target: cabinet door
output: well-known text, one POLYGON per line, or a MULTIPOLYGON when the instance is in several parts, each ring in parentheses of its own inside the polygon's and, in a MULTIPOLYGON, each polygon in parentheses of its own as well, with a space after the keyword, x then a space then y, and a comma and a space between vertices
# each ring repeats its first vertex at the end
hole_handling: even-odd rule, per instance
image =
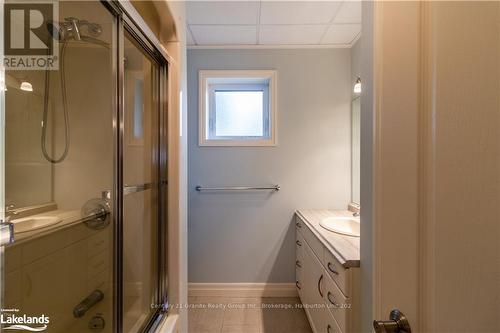
POLYGON ((304 254, 304 263, 305 267, 303 275, 304 277, 304 285, 303 292, 306 303, 304 305, 307 307, 313 329, 316 333, 325 332, 326 323, 325 322, 325 306, 323 297, 324 283, 324 271, 321 264, 310 248, 306 244, 304 254))

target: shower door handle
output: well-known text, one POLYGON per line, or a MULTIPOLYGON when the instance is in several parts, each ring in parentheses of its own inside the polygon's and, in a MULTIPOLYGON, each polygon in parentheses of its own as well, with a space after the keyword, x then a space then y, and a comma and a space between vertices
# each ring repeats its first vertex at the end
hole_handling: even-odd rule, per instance
MULTIPOLYGON (((144 191, 153 187, 154 183, 143 183, 145 184, 127 185, 124 186, 122 191, 124 196, 130 194, 139 192, 144 191)), ((111 190, 105 190, 101 192, 101 198, 110 200, 111 198, 111 194, 112 194, 111 190)), ((162 182, 162 186, 163 185, 167 183, 162 182)))
POLYGON ((123 195, 127 195, 133 193, 144 191, 151 188, 153 184, 151 183, 145 183, 143 184, 129 185, 125 185, 123 188, 123 195))
POLYGON ((14 224, 10 222, 0 220, 0 246, 2 246, 14 243, 14 224))

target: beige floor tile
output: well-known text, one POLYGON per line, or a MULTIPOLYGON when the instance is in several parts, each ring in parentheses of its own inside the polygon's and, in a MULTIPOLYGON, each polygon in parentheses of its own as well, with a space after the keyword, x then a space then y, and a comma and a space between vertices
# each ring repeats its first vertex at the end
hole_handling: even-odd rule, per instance
POLYGON ((239 298, 217 297, 190 297, 189 302, 192 306, 189 310, 189 332, 194 333, 210 333, 214 332, 237 333, 241 332, 256 333, 312 333, 304 310, 296 306, 301 301, 297 298, 239 298), (222 308, 214 309, 213 306, 222 306, 222 308))
POLYGON ((224 314, 224 309, 203 309, 193 308, 188 310, 189 332, 196 333, 204 333, 221 332, 224 314))
POLYGON ((306 316, 304 310, 299 308, 293 308, 289 309, 262 309, 261 326, 261 332, 264 333, 286 333, 284 332, 307 333, 312 332, 306 316))
POLYGON ((260 307, 255 309, 252 304, 238 304, 238 306, 242 306, 242 308, 227 308, 224 313, 223 325, 250 325, 259 326, 261 322, 261 311, 260 307))
POLYGON ((261 298, 252 298, 230 297, 221 297, 205 296, 199 297, 201 296, 197 297, 192 297, 193 302, 200 303, 226 304, 242 303, 251 304, 257 304, 261 302, 261 298))
POLYGON ((260 333, 260 327, 257 325, 224 325, 222 329, 222 333, 260 333))
POLYGON ((264 297, 266 298, 261 298, 261 302, 264 303, 274 304, 278 303, 289 304, 301 304, 300 299, 297 297, 264 297))

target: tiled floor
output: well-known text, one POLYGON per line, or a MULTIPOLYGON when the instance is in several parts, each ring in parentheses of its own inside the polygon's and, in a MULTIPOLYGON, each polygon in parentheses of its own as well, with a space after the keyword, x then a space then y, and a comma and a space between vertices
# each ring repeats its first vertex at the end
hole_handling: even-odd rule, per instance
POLYGON ((190 305, 189 312, 189 333, 211 333, 215 332, 232 333, 308 333, 312 332, 307 319, 305 312, 300 306, 300 301, 296 298, 227 298, 205 297, 191 297, 189 300, 190 305))

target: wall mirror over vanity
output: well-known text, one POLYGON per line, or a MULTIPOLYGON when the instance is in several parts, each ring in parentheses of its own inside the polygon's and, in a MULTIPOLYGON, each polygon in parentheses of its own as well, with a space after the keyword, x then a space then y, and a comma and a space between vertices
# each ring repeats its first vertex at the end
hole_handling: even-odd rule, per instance
POLYGON ((351 104, 351 201, 345 210, 298 210, 295 215, 296 235, 296 286, 300 299, 304 306, 307 317, 314 332, 340 332, 344 333, 360 331, 360 295, 361 291, 360 278, 360 213, 360 106, 361 81, 359 77, 355 81, 353 87, 353 96, 351 104))

